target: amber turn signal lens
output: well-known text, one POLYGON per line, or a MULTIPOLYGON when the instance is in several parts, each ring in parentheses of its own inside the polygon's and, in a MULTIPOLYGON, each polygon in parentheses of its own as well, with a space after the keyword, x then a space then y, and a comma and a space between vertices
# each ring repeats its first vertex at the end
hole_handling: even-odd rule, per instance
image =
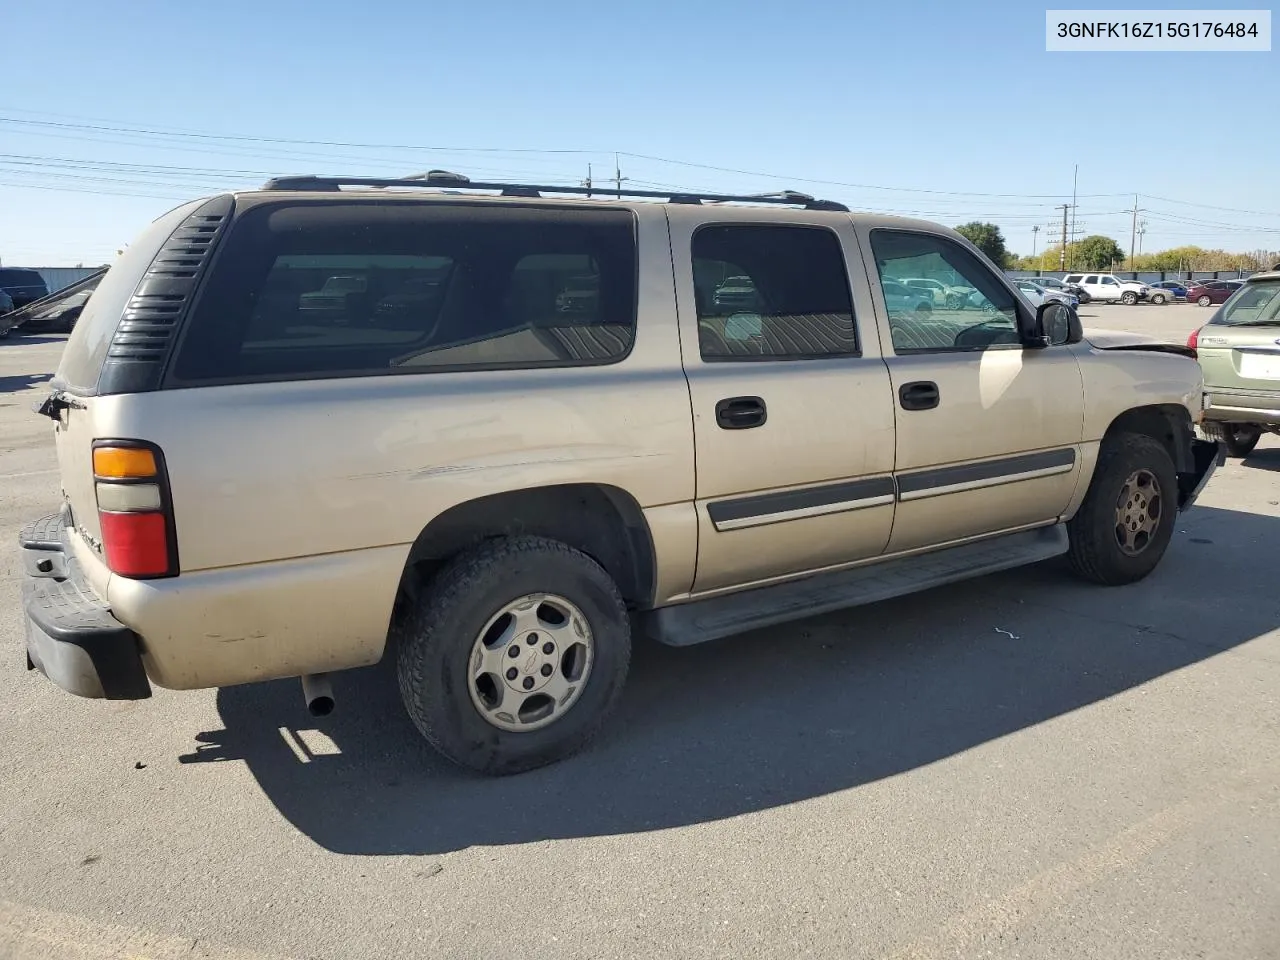
POLYGON ((158 472, 155 457, 151 450, 142 448, 106 447, 98 447, 93 450, 93 468, 96 476, 109 479, 148 478, 156 476, 158 472))

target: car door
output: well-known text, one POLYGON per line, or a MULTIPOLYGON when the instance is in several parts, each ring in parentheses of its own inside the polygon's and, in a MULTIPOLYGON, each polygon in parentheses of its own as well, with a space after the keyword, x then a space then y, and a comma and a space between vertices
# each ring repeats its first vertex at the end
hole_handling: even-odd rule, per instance
POLYGON ((1103 292, 1099 295, 1100 299, 1109 300, 1116 300, 1120 299, 1124 291, 1122 286, 1116 278, 1111 276, 1102 276, 1100 279, 1100 288, 1103 292))
POLYGON ((888 551, 894 553, 1053 522, 1066 510, 1079 476, 1084 407, 1083 386, 1076 358, 1069 347, 1022 348, 1017 335, 1016 313, 1029 310, 1008 285, 965 244, 951 235, 887 226, 859 227, 867 268, 877 289, 881 277, 912 269, 919 275, 958 276, 978 291, 973 308, 934 311, 924 337, 918 320, 881 314, 881 332, 897 415, 895 479, 899 499, 888 551))
POLYGON ((879 555, 887 544, 893 520, 894 408, 866 281, 850 285, 850 275, 863 275, 856 237, 847 217, 783 210, 758 220, 759 212, 726 210, 710 223, 705 208, 668 206, 683 358, 693 409, 699 534, 695 594, 749 584, 879 555), (727 276, 747 277, 757 296, 749 309, 716 303, 714 289, 727 276))

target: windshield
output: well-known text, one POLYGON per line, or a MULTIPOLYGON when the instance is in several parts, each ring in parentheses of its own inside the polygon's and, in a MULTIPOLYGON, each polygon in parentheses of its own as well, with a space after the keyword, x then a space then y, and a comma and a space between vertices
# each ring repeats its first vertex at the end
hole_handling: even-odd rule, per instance
POLYGON ((1226 301, 1216 317, 1211 322, 1215 324, 1236 326, 1245 325, 1280 325, 1280 279, 1247 284, 1242 287, 1226 301))

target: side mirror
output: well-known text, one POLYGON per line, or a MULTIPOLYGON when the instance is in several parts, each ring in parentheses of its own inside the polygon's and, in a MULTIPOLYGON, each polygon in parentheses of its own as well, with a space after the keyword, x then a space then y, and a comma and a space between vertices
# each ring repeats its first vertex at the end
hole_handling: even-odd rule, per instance
POLYGON ((1034 321, 1024 340, 1024 346, 1039 348, 1077 343, 1083 339, 1083 326, 1075 310, 1069 305, 1057 300, 1048 300, 1041 304, 1037 309, 1034 321))

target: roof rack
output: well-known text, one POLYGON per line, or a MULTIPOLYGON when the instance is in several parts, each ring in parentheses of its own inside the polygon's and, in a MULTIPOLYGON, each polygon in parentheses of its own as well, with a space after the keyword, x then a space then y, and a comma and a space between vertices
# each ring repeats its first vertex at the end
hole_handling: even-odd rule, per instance
POLYGON ((809 210, 848 212, 849 208, 837 202, 816 199, 810 195, 788 190, 766 194, 744 195, 714 194, 678 191, 654 191, 625 188, 611 190, 597 187, 474 182, 463 175, 446 171, 434 170, 426 174, 401 178, 304 176, 275 177, 263 185, 262 190, 299 191, 319 191, 338 190, 344 186, 361 186, 378 188, 401 187, 432 187, 452 190, 500 191, 501 195, 512 197, 539 198, 544 194, 564 194, 606 198, 616 197, 665 199, 669 202, 687 204, 741 202, 801 206, 809 210))

